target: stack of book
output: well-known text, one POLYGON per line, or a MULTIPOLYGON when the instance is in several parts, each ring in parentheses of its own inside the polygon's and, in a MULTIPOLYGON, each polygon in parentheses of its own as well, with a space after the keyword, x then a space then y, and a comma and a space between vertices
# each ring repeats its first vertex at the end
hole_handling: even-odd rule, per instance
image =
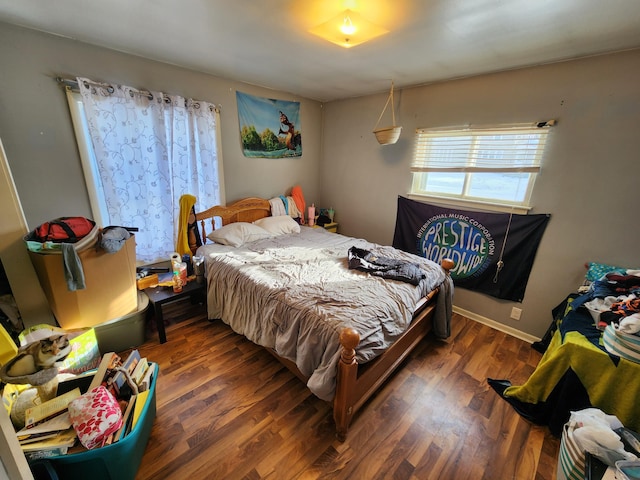
POLYGON ((68 404, 81 394, 79 387, 68 392, 36 406, 29 408, 25 411, 25 427, 15 433, 23 451, 28 460, 64 454, 76 443, 77 436, 69 418, 68 409, 68 404))
POLYGON ((124 361, 117 354, 112 352, 104 354, 97 370, 89 387, 89 390, 101 385, 105 386, 114 396, 118 400, 128 400, 131 395, 137 393, 148 390, 150 384, 150 380, 154 373, 154 365, 149 363, 146 358, 142 358, 137 350, 133 349, 124 361))
POLYGON ((124 361, 114 352, 105 353, 89 387, 90 390, 101 385, 105 386, 119 402, 122 410, 123 418, 122 427, 111 436, 104 445, 108 445, 121 440, 127 436, 135 427, 149 394, 149 390, 155 370, 155 364, 148 362, 147 358, 141 357, 138 350, 133 349, 124 361))
POLYGON ((140 355, 137 350, 133 350, 124 360, 113 351, 103 355, 97 370, 80 375, 59 383, 56 397, 35 407, 25 410, 25 427, 16 433, 23 451, 28 460, 67 454, 85 450, 77 441, 77 436, 69 418, 68 407, 70 402, 84 393, 102 385, 110 391, 118 401, 123 415, 123 426, 104 443, 108 445, 120 441, 134 429, 143 409, 150 391, 151 382, 156 370, 156 365, 140 355))

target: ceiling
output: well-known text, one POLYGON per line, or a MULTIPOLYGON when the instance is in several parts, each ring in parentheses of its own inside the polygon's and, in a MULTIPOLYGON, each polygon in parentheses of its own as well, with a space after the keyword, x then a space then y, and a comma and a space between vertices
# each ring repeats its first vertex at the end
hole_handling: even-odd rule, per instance
POLYGON ((223 78, 245 82, 324 102, 388 91, 391 81, 399 88, 640 47, 640 0, 239 0, 0 0, 0 20, 207 73, 223 78), (346 50, 307 32, 347 8, 390 31, 386 35, 346 50))

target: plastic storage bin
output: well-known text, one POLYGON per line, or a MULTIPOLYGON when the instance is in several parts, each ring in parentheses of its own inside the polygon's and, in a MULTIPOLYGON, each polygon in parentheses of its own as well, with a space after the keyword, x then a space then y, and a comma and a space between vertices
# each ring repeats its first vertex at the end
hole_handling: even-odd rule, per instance
POLYGON ((95 480, 134 480, 140 465, 151 431, 156 414, 156 385, 160 367, 156 364, 148 398, 136 427, 123 439, 111 445, 79 453, 48 458, 60 480, 90 479, 95 480))
POLYGON ((137 310, 127 315, 110 321, 99 324, 94 327, 96 334, 99 349, 102 354, 109 352, 121 352, 130 348, 134 348, 144 343, 146 332, 146 315, 149 305, 149 297, 143 292, 138 292, 138 306, 137 310))

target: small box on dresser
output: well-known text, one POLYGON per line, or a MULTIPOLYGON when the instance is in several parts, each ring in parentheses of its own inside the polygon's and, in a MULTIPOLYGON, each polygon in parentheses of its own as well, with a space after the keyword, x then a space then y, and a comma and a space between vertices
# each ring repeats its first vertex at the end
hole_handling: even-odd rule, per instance
POLYGON ((333 233, 337 233, 338 229, 338 223, 336 222, 332 222, 327 224, 326 224, 322 227, 326 230, 333 233))

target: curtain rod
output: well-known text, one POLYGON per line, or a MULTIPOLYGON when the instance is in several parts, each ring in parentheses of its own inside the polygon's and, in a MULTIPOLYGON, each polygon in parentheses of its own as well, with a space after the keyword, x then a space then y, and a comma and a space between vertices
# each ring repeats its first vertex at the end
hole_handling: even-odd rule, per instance
POLYGON ((59 76, 55 78, 56 82, 66 87, 73 88, 78 88, 78 84, 77 80, 67 79, 59 76))
MULTIPOLYGON (((79 85, 77 80, 60 77, 58 76, 56 80, 59 84, 75 92, 79 92, 79 85)), ((95 82, 87 81, 88 84, 108 89, 109 93, 114 93, 114 87, 109 84, 104 84, 95 82)), ((145 90, 138 90, 137 94, 142 96, 151 97, 152 99, 152 92, 145 90)), ((221 110, 221 105, 214 105, 215 111, 219 113, 221 110)), ((186 98, 185 101, 186 104, 186 98)))
MULTIPOLYGON (((75 91, 79 91, 79 85, 77 80, 60 77, 56 77, 56 81, 60 84, 75 91)), ((87 81, 88 84, 106 88, 111 94, 114 89, 110 84, 103 84, 87 81)), ((145 92, 145 94, 149 92, 145 92)))
POLYGON ((440 133, 469 131, 473 130, 478 131, 484 131, 505 130, 503 131, 533 128, 543 128, 552 127, 557 125, 557 120, 551 118, 551 120, 528 123, 523 123, 489 124, 485 125, 481 124, 469 124, 440 127, 426 127, 416 128, 416 132, 429 133, 440 133))

